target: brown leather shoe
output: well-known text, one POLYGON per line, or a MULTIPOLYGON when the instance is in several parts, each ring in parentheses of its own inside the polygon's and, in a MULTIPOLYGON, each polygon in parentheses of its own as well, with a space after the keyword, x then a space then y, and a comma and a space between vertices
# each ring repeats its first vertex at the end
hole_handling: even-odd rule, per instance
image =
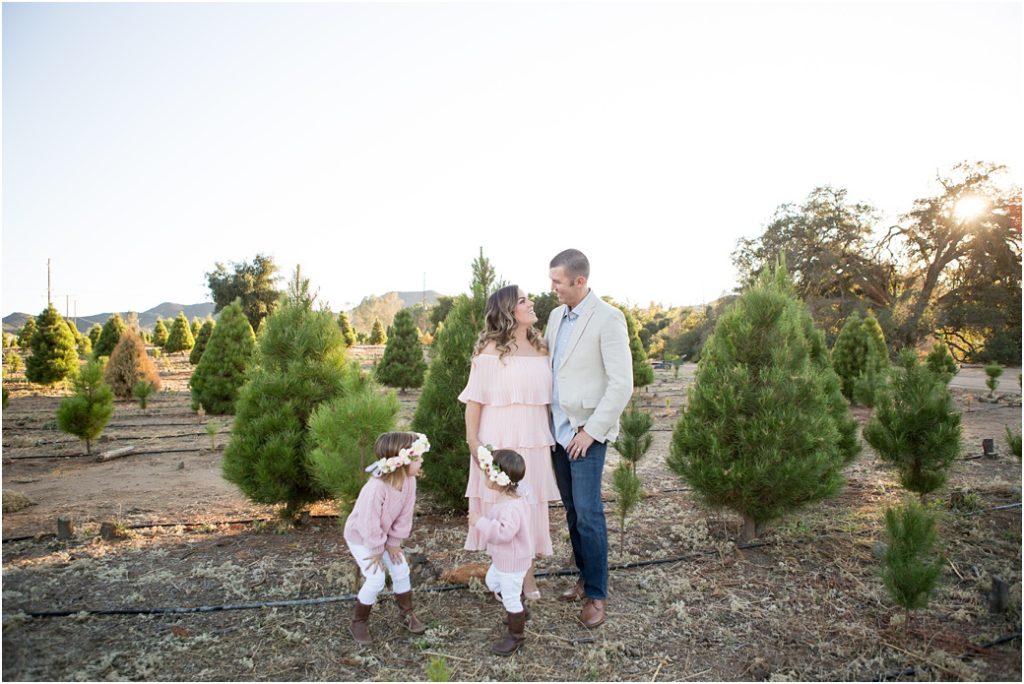
POLYGON ((372 637, 368 628, 368 620, 373 606, 363 604, 357 599, 353 618, 349 626, 349 630, 356 642, 364 646, 373 645, 372 637))
POLYGON ((588 599, 579 617, 579 621, 586 627, 590 629, 596 628, 605 622, 606 616, 606 601, 601 599, 588 599))
POLYGON ((522 646, 525 641, 525 612, 507 613, 508 628, 506 636, 502 639, 492 644, 492 652, 497 655, 506 656, 511 656, 522 646))
POLYGON ((584 583, 582 579, 579 579, 573 587, 560 594, 557 598, 559 601, 570 602, 582 599, 584 598, 584 583))
POLYGON ((412 598, 412 593, 410 591, 400 594, 395 594, 394 596, 399 608, 399 622, 409 631, 414 634, 425 634, 426 628, 418 619, 413 611, 412 598))

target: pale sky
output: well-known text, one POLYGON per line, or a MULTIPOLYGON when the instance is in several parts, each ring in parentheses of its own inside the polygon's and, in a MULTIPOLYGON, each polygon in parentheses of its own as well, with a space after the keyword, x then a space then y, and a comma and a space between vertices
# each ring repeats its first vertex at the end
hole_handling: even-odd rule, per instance
POLYGON ((730 256, 739 238, 757 236, 780 203, 801 201, 817 185, 832 184, 894 216, 936 190, 934 175, 961 160, 988 160, 1021 169, 1022 15, 1020 2, 890 2, 718 2, 220 4, 3 4, 3 312, 38 313, 46 304, 46 258, 53 258, 53 297, 62 313, 69 293, 80 315, 210 300, 203 275, 215 264, 270 254, 286 275, 298 263, 333 309, 352 307, 365 295, 429 288, 449 295, 468 290, 471 262, 481 246, 503 278, 531 292, 546 291, 549 258, 566 247, 578 247, 590 256, 594 291, 633 303, 693 304, 716 298, 736 284, 730 256))

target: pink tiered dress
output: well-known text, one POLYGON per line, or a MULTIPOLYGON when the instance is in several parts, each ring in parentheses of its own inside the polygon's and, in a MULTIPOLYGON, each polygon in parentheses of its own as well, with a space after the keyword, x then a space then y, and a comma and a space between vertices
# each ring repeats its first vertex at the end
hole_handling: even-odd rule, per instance
MULTIPOLYGON (((523 456, 526 464, 526 474, 520 488, 530 505, 536 555, 552 555, 548 502, 560 499, 551 464, 551 447, 554 443, 550 425, 548 409, 552 395, 552 376, 549 358, 545 356, 527 356, 478 354, 472 360, 469 382, 458 398, 463 403, 474 401, 482 404, 478 437, 482 443, 496 449, 513 449, 523 456)), ((469 511, 487 514, 500 495, 486 486, 480 467, 471 461, 466 495, 469 511)), ((486 545, 478 531, 471 527, 464 548, 468 550, 486 550, 486 545)))

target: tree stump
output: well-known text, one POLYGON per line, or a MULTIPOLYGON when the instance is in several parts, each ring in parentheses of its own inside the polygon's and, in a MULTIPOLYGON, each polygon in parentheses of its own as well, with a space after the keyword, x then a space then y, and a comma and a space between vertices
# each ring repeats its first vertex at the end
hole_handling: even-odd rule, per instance
POLYGON ((73 520, 69 518, 58 517, 57 522, 57 536, 58 540, 66 541, 72 539, 74 536, 74 527, 73 520))
POLYGON ((999 576, 993 576, 991 590, 989 594, 989 608, 991 613, 1001 613, 1005 611, 1009 604, 1009 584, 999 576))
POLYGON ((993 459, 997 458, 997 452, 995 448, 994 438, 984 438, 982 441, 983 454, 986 458, 993 459))
POLYGON ((100 530, 100 534, 101 538, 107 541, 111 541, 115 540, 120 536, 118 533, 117 526, 111 522, 102 522, 100 530))

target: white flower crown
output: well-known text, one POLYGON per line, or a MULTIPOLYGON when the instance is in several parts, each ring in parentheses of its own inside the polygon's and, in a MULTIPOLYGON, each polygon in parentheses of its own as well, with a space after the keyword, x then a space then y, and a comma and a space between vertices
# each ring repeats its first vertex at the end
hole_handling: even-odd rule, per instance
POLYGON ((365 468, 365 472, 372 472, 376 478, 393 472, 400 468, 410 464, 417 458, 421 457, 431 449, 427 436, 421 433, 415 433, 419 435, 410 447, 401 449, 396 457, 382 458, 365 468))
POLYGON ((489 480, 500 486, 507 486, 512 483, 511 479, 506 473, 502 471, 498 465, 494 463, 491 451, 486 446, 482 445, 478 447, 476 456, 479 464, 489 480))

